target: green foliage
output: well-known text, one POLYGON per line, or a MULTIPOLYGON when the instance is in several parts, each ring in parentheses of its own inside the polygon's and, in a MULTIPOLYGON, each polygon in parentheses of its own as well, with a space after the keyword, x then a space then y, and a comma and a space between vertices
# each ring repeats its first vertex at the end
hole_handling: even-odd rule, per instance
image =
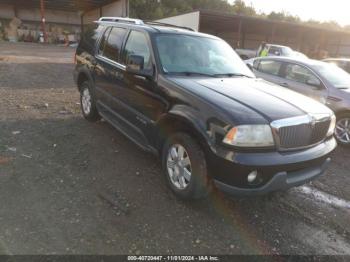
POLYGON ((255 8, 251 6, 247 6, 243 0, 236 0, 231 8, 231 9, 235 15, 236 14, 244 15, 255 16, 257 14, 255 8))
POLYGON ((201 9, 221 11, 228 11, 232 10, 232 6, 225 0, 161 0, 130 0, 130 12, 132 17, 148 20, 152 20, 159 19, 164 17, 173 16, 195 10, 201 9))
POLYGON ((267 16, 268 19, 280 21, 295 22, 300 22, 300 18, 298 16, 294 16, 286 12, 282 11, 283 12, 272 12, 268 15, 267 16))

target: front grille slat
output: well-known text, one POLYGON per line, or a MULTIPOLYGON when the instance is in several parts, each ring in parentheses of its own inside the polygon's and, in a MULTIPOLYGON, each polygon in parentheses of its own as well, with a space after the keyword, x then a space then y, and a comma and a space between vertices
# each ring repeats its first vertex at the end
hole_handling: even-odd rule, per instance
POLYGON ((306 147, 322 142, 325 138, 327 134, 330 124, 330 119, 320 121, 316 121, 316 123, 304 123, 296 125, 292 125, 284 126, 278 128, 278 138, 280 145, 279 145, 281 149, 293 149, 306 147))

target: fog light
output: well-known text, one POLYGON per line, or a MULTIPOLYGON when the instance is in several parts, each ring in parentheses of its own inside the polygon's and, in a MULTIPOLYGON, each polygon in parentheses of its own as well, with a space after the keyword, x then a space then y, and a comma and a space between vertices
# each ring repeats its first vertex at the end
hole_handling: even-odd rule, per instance
POLYGON ((252 183, 256 180, 258 175, 258 171, 254 170, 256 171, 251 172, 248 176, 247 178, 248 182, 248 183, 252 183))

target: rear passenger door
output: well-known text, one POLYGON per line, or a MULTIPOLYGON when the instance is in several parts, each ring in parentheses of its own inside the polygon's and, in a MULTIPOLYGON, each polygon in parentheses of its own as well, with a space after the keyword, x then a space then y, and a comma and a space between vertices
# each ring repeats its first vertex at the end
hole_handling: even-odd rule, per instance
POLYGON ((311 70, 306 67, 302 65, 291 63, 285 63, 283 69, 282 75, 284 79, 282 85, 295 91, 301 93, 314 99, 320 102, 325 103, 327 96, 327 90, 324 86, 321 81, 316 74, 314 74, 311 70))
POLYGON ((128 30, 120 27, 108 27, 100 41, 98 50, 97 48, 96 59, 97 63, 95 67, 95 80, 96 94, 99 106, 105 108, 98 108, 102 110, 108 109, 117 112, 122 115, 126 112, 120 109, 115 101, 115 97, 122 98, 125 93, 125 85, 124 78, 125 66, 121 62, 121 52, 128 30))

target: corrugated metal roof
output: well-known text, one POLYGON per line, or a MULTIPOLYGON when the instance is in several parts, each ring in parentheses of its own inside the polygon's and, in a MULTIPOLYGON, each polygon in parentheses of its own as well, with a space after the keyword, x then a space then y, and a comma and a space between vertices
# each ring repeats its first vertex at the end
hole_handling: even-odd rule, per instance
MULTIPOLYGON (((70 11, 88 11, 105 5, 117 1, 115 0, 44 0, 46 10, 47 9, 55 10, 70 11)), ((0 4, 6 4, 18 6, 20 8, 40 8, 40 0, 0 0, 0 4)))

